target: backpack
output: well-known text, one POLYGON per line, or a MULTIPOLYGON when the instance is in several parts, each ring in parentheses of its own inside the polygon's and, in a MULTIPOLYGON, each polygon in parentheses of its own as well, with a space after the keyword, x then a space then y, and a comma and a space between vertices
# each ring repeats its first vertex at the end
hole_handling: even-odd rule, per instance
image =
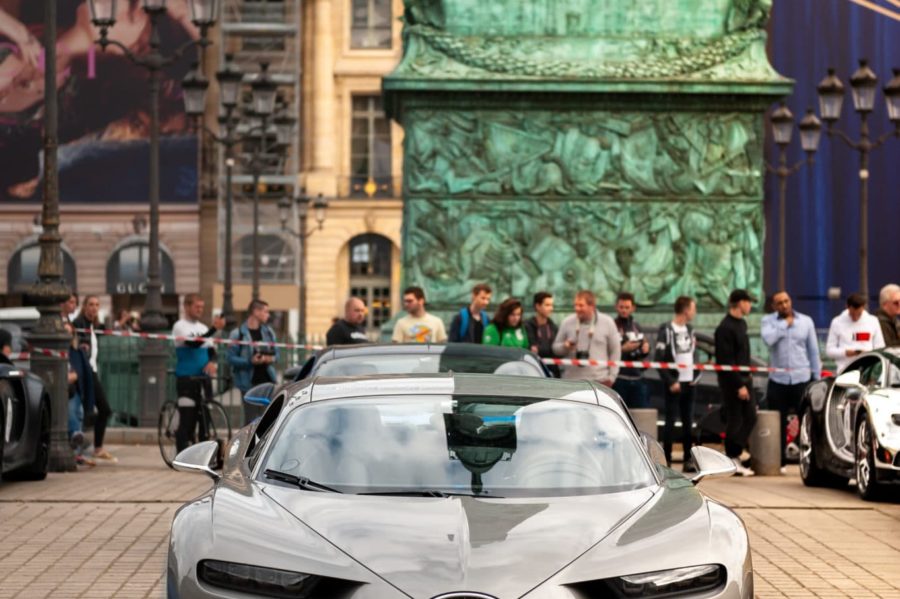
MULTIPOLYGON (((459 335, 460 339, 464 339, 467 334, 469 326, 470 318, 468 307, 463 307, 460 311, 460 326, 459 335)), ((486 327, 489 320, 487 312, 483 310, 481 312, 481 319, 482 325, 486 327)))

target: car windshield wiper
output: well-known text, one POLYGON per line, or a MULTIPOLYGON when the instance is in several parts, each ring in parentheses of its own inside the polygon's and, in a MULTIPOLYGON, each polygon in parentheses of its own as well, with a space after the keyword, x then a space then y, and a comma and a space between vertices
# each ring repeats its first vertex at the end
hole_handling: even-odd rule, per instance
POLYGON ((450 491, 444 491, 432 489, 409 489, 411 490, 387 491, 378 491, 358 493, 358 495, 373 496, 404 496, 427 497, 435 497, 442 498, 462 496, 468 497, 489 498, 503 498, 495 495, 456 492, 450 491))
POLYGON ((292 484, 302 489, 306 490, 323 492, 342 493, 341 491, 314 481, 308 478, 295 475, 271 469, 265 469, 264 474, 267 478, 292 484))

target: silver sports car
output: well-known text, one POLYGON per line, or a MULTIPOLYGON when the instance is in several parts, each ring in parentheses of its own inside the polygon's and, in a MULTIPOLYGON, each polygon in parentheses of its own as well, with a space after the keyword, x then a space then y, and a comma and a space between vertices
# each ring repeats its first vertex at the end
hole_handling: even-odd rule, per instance
POLYGON ((216 598, 399 599, 585 599, 628 597, 751 598, 754 591, 748 536, 741 520, 729 509, 703 496, 694 485, 703 477, 731 475, 734 467, 726 457, 704 446, 693 449, 700 472, 691 480, 659 464, 659 447, 640 436, 618 396, 589 382, 501 376, 452 374, 303 380, 279 391, 258 423, 242 430, 228 446, 221 476, 208 466, 218 450, 213 441, 192 446, 177 456, 176 469, 205 472, 216 481, 207 493, 180 508, 172 524, 168 557, 168 598, 216 598))

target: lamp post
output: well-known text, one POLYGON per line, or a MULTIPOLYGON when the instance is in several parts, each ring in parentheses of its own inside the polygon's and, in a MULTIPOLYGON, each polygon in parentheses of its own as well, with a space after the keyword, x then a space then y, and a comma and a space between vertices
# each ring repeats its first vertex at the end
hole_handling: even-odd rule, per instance
POLYGON ((804 163, 812 165, 821 137, 821 123, 810 107, 798 127, 800 131, 801 147, 808 157, 788 166, 787 149, 793 137, 794 116, 783 102, 773 113, 771 118, 773 137, 779 150, 778 165, 774 166, 766 163, 767 171, 773 173, 778 177, 779 187, 778 291, 786 290, 786 223, 787 179, 800 170, 804 163))
POLYGON ((300 281, 298 330, 298 343, 304 343, 306 339, 306 239, 316 231, 323 229, 328 203, 321 193, 312 201, 303 188, 296 198, 297 210, 299 218, 299 231, 294 231, 287 224, 290 217, 291 201, 286 197, 282 197, 278 204, 281 227, 282 231, 291 235, 298 240, 300 259, 299 269, 300 281), (317 227, 311 230, 307 230, 307 219, 310 203, 312 203, 317 227))
MULTIPOLYGON (((259 186, 269 148, 268 144, 270 121, 275 110, 277 97, 277 84, 268 73, 268 63, 261 63, 259 73, 251 84, 252 98, 247 114, 258 120, 258 124, 251 125, 242 135, 238 133, 238 111, 243 74, 233 61, 233 56, 228 54, 223 69, 216 74, 220 87, 220 100, 223 116, 218 120, 225 132, 217 134, 203 127, 212 140, 225 147, 226 187, 225 263, 223 301, 223 314, 229 327, 234 326, 232 280, 232 221, 233 203, 232 180, 235 146, 257 137, 259 141, 249 162, 253 180, 253 226, 252 247, 253 260, 252 299, 259 299, 259 268, 260 258, 258 248, 259 214, 259 186)), ((205 114, 205 100, 208 84, 196 70, 184 79, 182 85, 185 92, 185 110, 188 115, 199 119, 205 114)), ((281 106, 281 112, 274 117, 276 147, 287 147, 292 140, 294 120, 287 113, 287 106, 281 106)))
MULTIPOLYGON (((159 106, 162 70, 182 57, 187 50, 199 46, 201 50, 210 44, 207 31, 215 24, 219 10, 219 0, 189 0, 192 23, 200 29, 200 39, 187 41, 167 56, 162 53, 158 19, 166 12, 165 0, 142 0, 142 7, 150 22, 149 52, 137 56, 128 46, 108 37, 109 30, 114 26, 119 15, 116 0, 87 0, 92 22, 101 32, 97 42, 104 51, 111 45, 119 49, 134 64, 147 70, 149 79, 150 111, 149 210, 149 247, 147 292, 141 328, 149 333, 168 329, 168 324, 162 312, 159 250, 160 140, 159 106)), ((141 425, 151 425, 156 422, 159 407, 164 399, 168 352, 162 341, 148 340, 140 354, 141 406, 141 425)), ((129 11, 128 2, 123 2, 124 11, 129 11)))
POLYGON ((868 116, 874 108, 878 79, 874 72, 868 67, 866 59, 860 61, 860 67, 852 74, 850 82, 854 107, 860 118, 860 136, 858 140, 853 140, 845 133, 834 126, 840 117, 844 96, 844 85, 836 75, 833 68, 828 69, 828 74, 817 87, 821 117, 827 124, 826 132, 831 137, 837 134, 850 148, 860 153, 860 229, 859 264, 860 290, 867 298, 869 292, 868 269, 868 202, 869 154, 882 145, 892 136, 900 137, 900 69, 894 69, 894 77, 884 89, 885 101, 889 119, 895 126, 894 131, 888 131, 873 140, 870 136, 868 116))
MULTIPOLYGON (((63 352, 70 348, 70 339, 63 326, 60 304, 68 298, 69 290, 63 279, 63 263, 60 245, 57 151, 58 112, 56 78, 56 51, 57 21, 56 0, 44 0, 44 48, 45 52, 44 125, 44 145, 43 192, 38 280, 27 292, 28 302, 37 306, 40 312, 40 320, 26 339, 33 346, 63 352)), ((48 469, 55 472, 74 471, 76 467, 73 454, 69 446, 67 426, 68 385, 67 380, 68 362, 62 353, 47 356, 35 351, 31 359, 31 370, 43 379, 50 397, 49 416, 50 422, 42 423, 41 451, 46 453, 48 469)))

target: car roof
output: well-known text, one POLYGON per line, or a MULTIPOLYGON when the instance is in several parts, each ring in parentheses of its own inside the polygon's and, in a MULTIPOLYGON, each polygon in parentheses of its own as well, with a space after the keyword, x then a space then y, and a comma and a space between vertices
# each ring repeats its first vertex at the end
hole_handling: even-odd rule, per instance
POLYGON ((291 399, 301 401, 320 401, 360 397, 416 395, 473 395, 501 397, 521 397, 562 399, 610 407, 618 407, 616 400, 600 391, 591 381, 550 379, 503 375, 460 373, 438 373, 434 374, 373 375, 354 377, 316 377, 304 394, 300 388, 291 399))
POLYGON ((333 346, 326 349, 320 356, 319 360, 365 355, 384 354, 401 354, 462 355, 479 357, 493 357, 511 359, 521 359, 526 355, 532 355, 529 351, 519 348, 504 347, 469 343, 455 343, 445 344, 390 343, 386 344, 365 344, 333 346))

